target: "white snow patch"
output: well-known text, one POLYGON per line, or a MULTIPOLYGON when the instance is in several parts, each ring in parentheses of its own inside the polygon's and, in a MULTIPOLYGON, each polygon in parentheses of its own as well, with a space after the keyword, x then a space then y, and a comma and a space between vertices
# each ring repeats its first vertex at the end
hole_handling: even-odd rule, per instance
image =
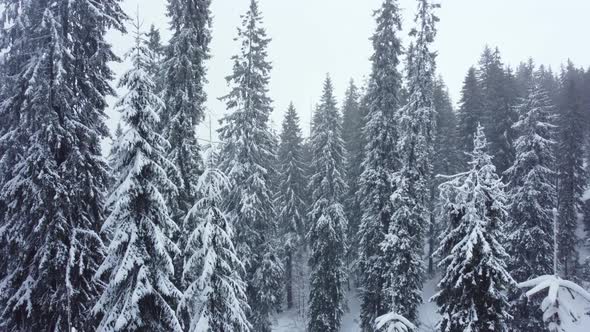
POLYGON ((349 292, 347 297, 348 311, 344 314, 341 332, 356 332, 360 331, 360 306, 361 306, 359 297, 356 291, 349 292))
POLYGON ((422 295, 423 303, 419 309, 419 315, 420 319, 419 332, 433 332, 437 331, 436 326, 440 317, 440 316, 437 312, 438 307, 435 302, 430 302, 430 298, 436 294, 437 290, 437 285, 440 280, 440 276, 435 276, 434 278, 430 279, 425 282, 422 295))
MULTIPOLYGON (((306 332, 306 320, 297 309, 294 308, 277 315, 272 330, 275 332, 306 332)), ((342 322, 342 332, 356 332, 360 331, 360 302, 356 291, 350 291, 347 296, 347 301, 348 309, 345 313, 342 322)))

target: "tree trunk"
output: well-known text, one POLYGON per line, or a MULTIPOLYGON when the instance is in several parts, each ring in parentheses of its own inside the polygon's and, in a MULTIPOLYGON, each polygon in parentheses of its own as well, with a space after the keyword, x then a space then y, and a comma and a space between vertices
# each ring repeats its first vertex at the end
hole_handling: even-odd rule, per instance
POLYGON ((293 279, 292 275, 293 269, 293 257, 292 252, 289 251, 287 255, 286 268, 286 289, 287 305, 287 309, 291 309, 293 306, 293 298, 292 287, 293 279))

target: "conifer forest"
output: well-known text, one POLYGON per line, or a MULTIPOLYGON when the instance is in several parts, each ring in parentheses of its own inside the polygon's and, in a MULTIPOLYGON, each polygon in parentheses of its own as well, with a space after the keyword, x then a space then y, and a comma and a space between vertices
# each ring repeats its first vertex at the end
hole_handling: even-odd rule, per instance
MULTIPOLYGON (((372 34, 364 39, 371 49, 363 79, 341 81, 342 73, 323 72, 312 105, 274 101, 272 91, 293 86, 273 81, 273 73, 286 62, 275 62, 273 43, 285 37, 268 27, 274 11, 263 11, 277 0, 141 0, 132 12, 127 0, 0 0, 0 332, 517 332, 590 332, 590 67, 570 60, 567 48, 559 47, 560 65, 542 63, 533 52, 519 62, 509 61, 493 41, 480 40, 479 56, 462 65, 455 97, 440 72, 439 59, 446 52, 463 52, 441 46, 439 40, 444 20, 454 19, 440 13, 450 0, 372 0, 372 34), (231 24, 233 39, 218 39, 216 2, 224 2, 226 11, 240 11, 240 20, 231 24), (231 48, 230 67, 212 68, 220 44, 231 48), (167 22, 156 26, 143 11, 159 2, 167 22), (218 71, 225 72, 223 94, 212 92, 208 83, 218 71), (126 36, 124 44, 112 42, 111 35, 126 36), (213 99, 222 109, 209 107, 213 99)), ((332 48, 328 41, 291 65, 301 70, 318 54, 332 48)), ((342 0, 325 19, 325 25, 306 29, 326 29, 353 0, 342 0)), ((575 43, 587 43, 582 31, 571 31, 575 43)), ((306 28, 304 16, 290 31, 306 28)), ((304 90, 310 82, 293 82, 304 90)))

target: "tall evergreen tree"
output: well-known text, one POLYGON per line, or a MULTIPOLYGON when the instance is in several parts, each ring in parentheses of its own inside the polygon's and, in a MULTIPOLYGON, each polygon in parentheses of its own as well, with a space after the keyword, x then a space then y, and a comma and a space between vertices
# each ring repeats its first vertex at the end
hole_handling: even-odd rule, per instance
POLYGON ((535 65, 533 59, 529 58, 526 62, 521 62, 517 68, 515 74, 514 81, 515 79, 516 93, 519 98, 526 98, 529 96, 530 90, 534 80, 535 70, 535 65))
POLYGON ((424 271, 422 258, 424 241, 430 218, 429 214, 430 192, 429 182, 431 178, 432 166, 433 141, 435 133, 435 112, 433 101, 435 66, 435 55, 431 49, 436 33, 435 25, 438 20, 433 11, 440 6, 428 0, 418 0, 418 10, 415 21, 417 26, 411 33, 416 43, 410 46, 408 58, 408 87, 409 95, 407 104, 399 110, 398 119, 399 126, 398 133, 400 138, 397 147, 401 169, 393 174, 395 191, 391 198, 393 211, 390 227, 382 245, 388 266, 385 272, 387 296, 393 300, 389 311, 398 313, 411 321, 418 321, 418 307, 422 302, 421 295, 424 277, 424 271))
POLYGON ((440 76, 434 83, 433 102, 433 106, 436 112, 436 137, 434 141, 433 168, 433 176, 430 182, 430 223, 428 233, 428 274, 432 276, 435 272, 435 264, 433 254, 436 249, 442 228, 434 218, 438 215, 437 208, 438 186, 441 182, 435 176, 439 174, 454 174, 459 170, 461 157, 458 152, 456 131, 457 125, 457 118, 446 85, 440 76))
POLYGON ((302 152, 302 136, 299 124, 300 121, 292 102, 284 118, 278 155, 279 187, 277 205, 280 209, 278 219, 284 254, 285 270, 285 286, 287 307, 292 309, 293 301, 294 265, 305 246, 305 212, 306 205, 304 200, 305 194, 305 171, 302 152))
POLYGON ((342 202, 346 190, 345 175, 344 145, 341 134, 341 119, 333 93, 333 87, 329 77, 325 80, 323 95, 313 119, 313 132, 311 140, 312 154, 312 161, 311 165, 312 173, 310 184, 313 202, 309 215, 311 224, 308 239, 311 246, 311 256, 309 261, 311 268, 308 331, 313 332, 333 332, 340 331, 345 304, 345 291, 344 284, 346 277, 345 267, 346 237, 347 221, 342 202))
POLYGON ((226 199, 225 208, 232 224, 236 226, 236 240, 238 255, 245 265, 248 302, 251 309, 249 319, 254 331, 269 332, 271 314, 279 308, 283 289, 283 268, 275 250, 276 246, 277 224, 273 202, 272 181, 275 177, 272 169, 276 162, 275 139, 269 128, 269 117, 272 110, 271 100, 268 96, 268 87, 271 65, 267 59, 267 50, 270 40, 266 35, 257 1, 252 0, 247 12, 242 18, 242 25, 238 30, 238 40, 241 44, 241 49, 238 55, 233 57, 234 62, 233 73, 227 78, 232 90, 223 98, 230 113, 223 118, 219 133, 223 143, 221 154, 221 168, 230 179, 231 187, 226 199))
POLYGON ((136 42, 130 52, 133 68, 122 76, 119 86, 129 89, 116 105, 127 128, 124 134, 116 143, 118 153, 116 157, 115 170, 120 176, 109 200, 113 210, 103 226, 103 231, 113 235, 107 256, 97 272, 98 277, 105 276, 108 281, 105 290, 94 308, 94 312, 103 316, 98 331, 182 331, 172 305, 173 301, 179 299, 181 294, 172 281, 174 274, 172 255, 180 251, 170 238, 177 227, 170 217, 168 208, 165 203, 164 192, 177 190, 167 174, 175 167, 165 157, 166 140, 155 131, 159 119, 157 113, 162 102, 153 92, 155 85, 148 73, 148 65, 151 58, 150 52, 144 44, 142 35, 137 25, 136 42))
POLYGON ((449 95, 448 89, 441 76, 435 80, 433 90, 433 106, 435 110, 436 128, 436 138, 434 141, 434 148, 433 169, 434 174, 454 174, 459 169, 457 145, 457 135, 456 131, 457 125, 457 115, 454 110, 452 101, 449 95))
POLYGON ((493 50, 486 46, 481 57, 478 72, 478 80, 482 90, 483 102, 483 113, 482 124, 487 130, 490 141, 490 150, 494 158, 494 163, 501 174, 512 165, 514 158, 513 143, 514 135, 512 129, 512 125, 516 122, 517 118, 516 114, 513 110, 516 100, 514 80, 509 71, 505 71, 501 60, 500 53, 498 49, 493 50))
MULTIPOLYGON (((510 256, 508 267, 513 278, 520 282, 526 281, 542 275, 549 275, 553 273, 553 254, 554 250, 553 239, 553 209, 556 203, 554 141, 555 127, 552 123, 553 106, 546 92, 542 89, 537 81, 530 88, 528 97, 524 99, 517 109, 521 119, 513 126, 519 135, 515 142, 516 156, 514 165, 506 171, 509 182, 509 222, 506 228, 507 238, 507 251, 510 256)), ((543 331, 545 327, 540 309, 540 302, 536 298, 531 302, 520 292, 516 292, 513 296, 512 314, 514 323, 512 327, 515 331, 543 331)))
POLYGON ((372 56, 372 70, 366 98, 367 108, 366 123, 363 131, 366 142, 358 195, 361 199, 362 219, 359 229, 360 249, 359 265, 361 290, 361 326, 363 331, 373 331, 375 319, 388 312, 388 304, 390 300, 383 297, 384 273, 386 263, 380 245, 389 227, 392 211, 390 198, 393 193, 393 186, 391 182, 391 174, 396 170, 398 159, 395 150, 397 138, 396 113, 400 105, 400 90, 403 78, 398 70, 402 48, 399 35, 401 28, 400 8, 397 0, 384 0, 380 9, 375 12, 377 29, 372 38, 374 52, 372 56))
MULTIPOLYGON (((206 95, 204 89, 206 81, 206 73, 205 62, 209 57, 209 43, 211 39, 211 16, 209 7, 211 0, 168 0, 168 16, 170 20, 172 35, 169 44, 166 48, 163 67, 165 79, 163 95, 165 107, 161 113, 160 126, 163 134, 170 144, 168 151, 168 159, 174 163, 180 174, 182 182, 177 184, 178 188, 178 197, 169 198, 169 205, 173 219, 180 225, 196 200, 196 185, 203 166, 200 154, 200 149, 196 134, 195 128, 204 118, 206 95)), ((187 227, 181 232, 188 235, 195 225, 183 225, 187 227)), ((180 244, 184 248, 185 236, 181 235, 180 244)))
POLYGON ((468 167, 469 158, 467 153, 473 151, 474 134, 477 129, 478 123, 484 123, 483 104, 483 95, 478 81, 476 68, 471 67, 466 76, 462 88, 460 106, 457 116, 457 132, 459 155, 462 169, 468 167))
POLYGON ((443 257, 440 266, 446 268, 446 272, 438 286, 440 291, 433 297, 439 307, 439 312, 442 316, 438 326, 439 331, 461 331, 488 332, 507 331, 507 323, 509 319, 508 306, 505 290, 514 283, 506 269, 507 254, 501 244, 503 240, 501 230, 506 215, 504 186, 495 171, 491 156, 487 154, 487 142, 481 125, 475 136, 472 157, 469 171, 454 176, 440 186, 441 196, 446 215, 448 227, 437 253, 443 257))
MULTIPOLYGON (((582 96, 582 103, 583 111, 586 116, 586 133, 590 133, 590 74, 590 67, 583 71, 582 96)), ((587 139, 586 153, 587 157, 590 157, 590 139, 587 139)))
POLYGON ((558 189, 558 242, 559 258, 562 276, 571 280, 577 276, 579 254, 577 248, 577 241, 576 231, 578 214, 582 196, 584 191, 585 177, 583 162, 584 115, 581 100, 582 91, 579 71, 574 66, 570 61, 562 74, 558 124, 560 128, 558 144, 558 170, 559 174, 558 189))
MULTIPOLYGON (((547 68, 541 64, 535 74, 535 76, 539 82, 540 86, 546 91, 550 99, 554 105, 559 105, 559 92, 560 86, 559 79, 553 72, 551 68, 547 68)), ((556 116, 559 109, 555 108, 556 116)))
MULTIPOLYGON (((590 163, 588 162, 590 159, 590 67, 583 73, 582 98, 582 111, 585 116, 585 139, 584 156, 586 161, 585 166, 585 170, 586 174, 590 174, 590 163)), ((590 200, 587 194, 584 194, 583 210, 584 216, 584 225, 586 233, 585 236, 585 244, 590 246, 590 200)), ((585 187, 586 193, 590 188, 590 179, 587 175, 586 180, 585 187)), ((586 259, 587 271, 587 276, 590 277, 590 259, 586 259)))
POLYGON ((361 103, 361 93, 355 84, 353 80, 351 80, 345 94, 345 99, 342 108, 343 119, 342 122, 342 137, 345 145, 346 165, 346 179, 348 190, 345 199, 345 210, 348 221, 348 236, 351 240, 350 252, 348 256, 349 260, 355 260, 358 252, 358 241, 351 241, 357 236, 362 214, 360 206, 360 199, 357 193, 359 189, 359 178, 362 172, 361 166, 363 159, 364 138, 363 137, 364 118, 363 109, 361 103))
POLYGON ((5 150, 0 161, 0 169, 7 172, 1 182, 0 196, 6 205, 0 231, 0 331, 49 331, 91 330, 94 323, 89 311, 100 291, 100 286, 91 280, 102 257, 102 243, 97 233, 103 221, 104 197, 109 176, 107 163, 101 155, 100 140, 108 136, 104 111, 107 105, 105 97, 114 93, 108 82, 114 77, 107 63, 117 59, 104 37, 108 29, 113 28, 122 31, 125 17, 117 0, 109 0, 91 5, 86 1, 1 1, 3 13, 0 22, 0 47, 3 51, 2 72, 3 82, 0 114, 3 123, 0 144, 5 150))
POLYGON ((247 320, 246 314, 249 309, 246 298, 246 286, 241 277, 243 266, 238 257, 233 242, 233 227, 222 210, 223 196, 229 185, 229 180, 217 167, 217 153, 214 147, 210 147, 207 152, 206 167, 197 184, 198 200, 188 214, 186 218, 194 218, 197 226, 188 239, 185 254, 186 260, 183 273, 183 284, 187 285, 179 306, 184 325, 184 330, 194 332, 223 332, 227 331, 248 332, 251 327, 247 320))

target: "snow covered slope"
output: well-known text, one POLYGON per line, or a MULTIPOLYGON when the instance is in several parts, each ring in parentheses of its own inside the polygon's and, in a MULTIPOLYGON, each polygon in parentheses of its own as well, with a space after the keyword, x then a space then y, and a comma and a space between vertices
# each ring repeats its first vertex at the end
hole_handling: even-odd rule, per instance
MULTIPOLYGON (((420 309, 420 323, 419 332, 435 332, 436 323, 438 322, 439 316, 436 311, 437 307, 435 303, 428 302, 430 298, 436 291, 436 285, 440 277, 436 277, 425 282, 423 295, 424 303, 420 309)), ((282 313, 276 317, 275 323, 273 329, 274 332, 305 332, 305 322, 303 317, 295 310, 291 310, 282 313)), ((342 327, 342 332, 356 332, 360 331, 360 303, 358 298, 356 292, 350 292, 348 296, 348 302, 349 310, 344 317, 342 327)), ((590 332, 590 316, 585 315, 578 322, 566 322, 565 327, 567 332, 590 332)), ((579 297, 574 300, 574 305, 578 308, 579 313, 590 312, 590 304, 579 297)))

